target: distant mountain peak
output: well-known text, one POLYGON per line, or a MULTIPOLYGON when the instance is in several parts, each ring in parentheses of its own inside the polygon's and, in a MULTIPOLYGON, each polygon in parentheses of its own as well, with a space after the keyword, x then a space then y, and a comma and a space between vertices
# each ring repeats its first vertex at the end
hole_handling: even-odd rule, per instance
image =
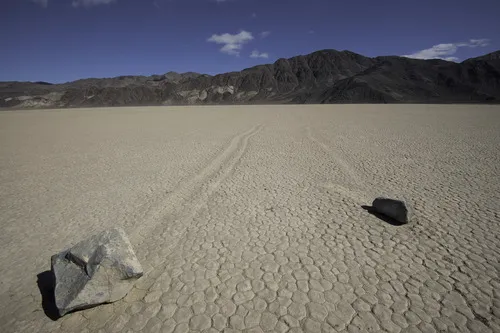
POLYGON ((500 50, 496 51, 486 54, 485 55, 473 58, 470 58, 464 61, 475 60, 483 60, 487 61, 496 60, 500 60, 500 50))
POLYGON ((191 72, 180 73, 171 71, 161 75, 141 76, 126 75, 113 78, 83 79, 62 84, 49 84, 42 82, 0 82, 0 107, 24 108, 43 107, 78 107, 136 105, 230 104, 277 103, 482 103, 500 103, 500 50, 459 63, 436 60, 422 60, 393 56, 367 57, 348 50, 323 49, 306 55, 278 59, 272 64, 263 64, 242 70, 213 76, 191 72))

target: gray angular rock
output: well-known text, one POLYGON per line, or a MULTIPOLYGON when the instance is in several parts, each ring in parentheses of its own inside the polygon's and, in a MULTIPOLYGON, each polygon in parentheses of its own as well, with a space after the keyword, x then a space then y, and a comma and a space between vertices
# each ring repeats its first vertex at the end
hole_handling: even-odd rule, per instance
POLYGON ((125 232, 119 228, 114 228, 100 233, 80 242, 73 247, 51 257, 51 267, 55 280, 54 292, 55 296, 55 302, 61 316, 72 311, 92 307, 104 303, 114 302, 124 297, 130 290, 137 279, 143 275, 143 270, 136 256, 125 232))
POLYGON ((399 222, 404 224, 409 222, 413 215, 413 210, 406 201, 402 200, 393 199, 382 197, 378 197, 373 201, 372 206, 373 210, 378 213, 382 214, 391 218, 399 222))

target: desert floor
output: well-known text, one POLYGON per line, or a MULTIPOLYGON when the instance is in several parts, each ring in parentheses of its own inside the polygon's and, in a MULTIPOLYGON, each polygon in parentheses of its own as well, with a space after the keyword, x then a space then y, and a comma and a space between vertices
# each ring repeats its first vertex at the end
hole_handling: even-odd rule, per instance
POLYGON ((193 332, 197 331, 348 332, 386 331, 391 332, 500 332, 500 107, 464 105, 380 105, 152 107, 18 111, 0 112, 0 332, 193 332), (43 272, 50 270, 50 256, 101 230, 120 225, 127 232, 146 273, 123 300, 52 320, 50 306, 42 306, 43 272), (361 207, 380 195, 406 197, 415 208, 415 218, 409 225, 397 226, 377 218, 361 207))

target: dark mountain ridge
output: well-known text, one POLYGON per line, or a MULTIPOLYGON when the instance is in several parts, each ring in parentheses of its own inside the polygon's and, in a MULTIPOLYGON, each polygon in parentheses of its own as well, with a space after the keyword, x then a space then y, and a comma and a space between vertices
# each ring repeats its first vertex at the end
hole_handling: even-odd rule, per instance
POLYGON ((349 51, 321 50, 307 55, 302 55, 286 59, 282 58, 271 64, 260 65, 240 71, 221 74, 214 76, 190 72, 182 74, 171 72, 162 75, 142 76, 123 76, 112 78, 89 78, 61 84, 52 84, 45 82, 0 82, 0 107, 26 108, 35 107, 86 107, 136 105, 248 104, 281 103, 500 103, 500 51, 456 63, 442 60, 420 60, 395 56, 367 57, 349 51))

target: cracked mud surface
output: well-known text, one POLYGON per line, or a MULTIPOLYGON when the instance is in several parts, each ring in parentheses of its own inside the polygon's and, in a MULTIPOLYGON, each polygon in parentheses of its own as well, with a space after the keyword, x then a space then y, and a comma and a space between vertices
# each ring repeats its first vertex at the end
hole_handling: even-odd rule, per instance
POLYGON ((89 109, 1 112, 0 117, 0 258, 0 331, 5 332, 374 332, 500 332, 500 108, 496 106, 348 105, 344 106, 256 106, 89 109), (115 303, 73 313, 54 322, 45 315, 36 275, 50 268, 50 256, 101 230, 116 226, 124 227, 146 273, 126 297, 115 303), (410 225, 392 226, 361 209, 379 195, 404 195, 415 209, 415 218, 410 225))

